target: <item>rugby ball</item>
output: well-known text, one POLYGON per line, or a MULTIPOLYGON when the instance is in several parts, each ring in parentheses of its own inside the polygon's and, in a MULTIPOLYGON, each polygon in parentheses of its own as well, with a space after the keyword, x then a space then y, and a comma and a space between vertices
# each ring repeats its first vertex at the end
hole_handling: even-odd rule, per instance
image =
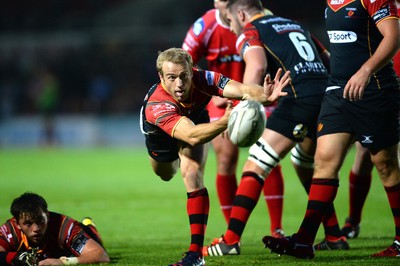
POLYGON ((234 107, 229 117, 228 126, 228 131, 229 137, 233 144, 235 144, 240 147, 248 147, 255 143, 262 135, 266 125, 266 116, 264 106, 260 103, 256 101, 252 100, 244 100, 234 107))

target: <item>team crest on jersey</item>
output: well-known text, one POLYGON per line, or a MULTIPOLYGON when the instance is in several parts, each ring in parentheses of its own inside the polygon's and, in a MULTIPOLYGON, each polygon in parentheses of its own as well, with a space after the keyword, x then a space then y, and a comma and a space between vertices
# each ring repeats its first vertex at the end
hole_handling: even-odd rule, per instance
POLYGON ((193 32, 196 36, 200 35, 203 30, 205 26, 203 18, 198 18, 200 19, 196 20, 193 26, 193 32))
POLYGON ((335 12, 336 12, 345 6, 346 6, 351 3, 357 1, 355 0, 328 0, 328 4, 331 9, 335 12))

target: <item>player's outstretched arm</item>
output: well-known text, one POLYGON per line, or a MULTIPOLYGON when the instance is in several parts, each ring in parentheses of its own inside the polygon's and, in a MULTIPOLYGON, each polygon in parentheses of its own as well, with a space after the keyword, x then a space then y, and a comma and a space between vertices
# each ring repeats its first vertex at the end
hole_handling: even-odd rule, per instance
POLYGON ((264 105, 268 105, 271 104, 279 98, 279 97, 288 95, 281 90, 288 85, 291 80, 290 77, 290 71, 286 71, 284 75, 282 76, 283 69, 279 69, 276 74, 274 80, 271 80, 271 77, 267 74, 264 80, 264 87, 256 84, 244 84, 237 82, 233 80, 228 83, 225 88, 223 94, 224 97, 242 100, 255 100, 260 102, 264 105))
POLYGON ((38 265, 65 265, 84 264, 88 264, 109 263, 110 259, 107 253, 102 246, 92 239, 89 239, 86 244, 80 256, 78 257, 68 257, 54 258, 50 258, 40 261, 38 265))
POLYGON ((228 100, 225 114, 221 118, 212 122, 208 123, 203 123, 195 125, 188 117, 183 117, 177 124, 173 133, 173 137, 177 139, 185 142, 193 146, 211 141, 214 138, 226 130, 228 124, 229 116, 232 110, 232 102, 228 100))

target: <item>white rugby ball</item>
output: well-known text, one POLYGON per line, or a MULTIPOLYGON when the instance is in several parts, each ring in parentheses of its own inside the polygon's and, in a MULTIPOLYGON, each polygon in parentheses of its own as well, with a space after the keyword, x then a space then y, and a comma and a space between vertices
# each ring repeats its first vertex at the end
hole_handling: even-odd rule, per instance
POLYGON ((261 136, 265 128, 266 124, 266 116, 264 106, 260 103, 256 101, 252 100, 244 100, 234 107, 230 115, 228 123, 228 131, 230 139, 233 143, 240 147, 248 147, 255 143, 261 136))

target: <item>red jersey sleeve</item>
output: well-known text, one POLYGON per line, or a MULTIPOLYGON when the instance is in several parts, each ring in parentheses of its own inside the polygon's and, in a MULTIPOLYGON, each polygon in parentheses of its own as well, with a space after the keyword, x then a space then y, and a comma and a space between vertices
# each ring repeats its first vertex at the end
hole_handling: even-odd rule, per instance
MULTIPOLYGON (((82 252, 85 246, 87 241, 90 237, 85 233, 81 224, 77 221, 67 216, 61 214, 55 213, 51 213, 48 231, 51 235, 58 235, 58 243, 60 248, 67 250, 76 256, 79 256, 82 252)), ((56 247, 49 247, 49 253, 52 254, 57 253, 56 247)))
POLYGON ((264 47, 263 46, 263 44, 260 38, 259 34, 257 30, 253 25, 249 23, 243 28, 243 32, 237 39, 236 44, 237 52, 243 59, 246 52, 247 51, 253 47, 258 46, 264 47))
POLYGON ((1 246, 7 251, 18 251, 18 247, 20 247, 21 246, 22 238, 20 229, 18 229, 16 224, 14 223, 12 219, 10 219, 4 224, 0 227, 0 246, 1 246))
POLYGON ((166 100, 163 101, 155 99, 154 101, 152 100, 147 103, 145 113, 146 111, 146 117, 149 122, 159 127, 170 136, 173 136, 173 132, 176 125, 182 117, 179 108, 175 102, 166 100))
POLYGON ((384 20, 388 18, 398 18, 397 10, 396 5, 394 0, 360 0, 370 15, 373 21, 377 24, 384 20))

